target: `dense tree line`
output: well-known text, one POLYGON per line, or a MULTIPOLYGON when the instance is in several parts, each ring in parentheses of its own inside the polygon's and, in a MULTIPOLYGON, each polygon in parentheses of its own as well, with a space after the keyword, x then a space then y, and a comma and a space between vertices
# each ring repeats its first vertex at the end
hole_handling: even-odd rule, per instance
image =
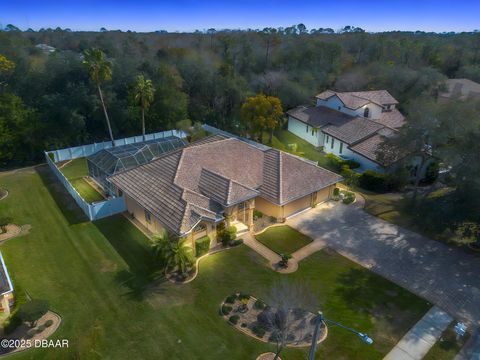
POLYGON ((0 33, 0 167, 20 166, 41 161, 43 150, 109 139, 102 100, 98 95, 98 87, 84 63, 87 49, 100 49, 111 67, 111 76, 101 83, 102 98, 107 108, 114 138, 142 133, 142 117, 147 132, 171 129, 180 121, 205 122, 227 130, 243 133, 245 124, 241 117, 241 107, 247 98, 259 93, 280 98, 284 110, 298 105, 312 103, 313 95, 327 88, 342 90, 388 89, 399 101, 405 111, 409 103, 420 96, 434 96, 439 83, 447 77, 467 77, 480 82, 480 33, 444 34, 413 32, 397 32, 369 34, 358 28, 346 27, 337 34, 331 29, 307 29, 302 24, 288 28, 240 31, 218 31, 211 29, 205 32, 185 33, 140 33, 113 31, 77 32, 61 29, 23 32, 11 26, 0 33), (140 76, 152 82, 147 101, 139 95, 140 76), (57 50, 51 53, 39 48, 37 44, 48 44, 57 50))

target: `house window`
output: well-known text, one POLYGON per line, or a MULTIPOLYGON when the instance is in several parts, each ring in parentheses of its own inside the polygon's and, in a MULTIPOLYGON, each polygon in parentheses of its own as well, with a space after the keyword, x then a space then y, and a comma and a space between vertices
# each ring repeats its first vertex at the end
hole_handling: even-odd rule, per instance
POLYGON ((336 109, 341 110, 341 106, 337 106, 339 107, 336 109))
POLYGON ((206 225, 201 223, 197 225, 194 229, 194 233, 196 233, 205 232, 207 229, 206 225))
POLYGON ((147 223, 151 223, 151 213, 147 210, 144 211, 145 217, 145 219, 147 223))
POLYGON ((309 129, 308 124, 306 127, 306 131, 308 134, 309 129))
POLYGON ((123 195, 123 191, 119 189, 118 190, 118 197, 122 197, 123 195))
POLYGON ((340 144, 339 153, 342 154, 343 150, 343 142, 340 142, 340 144))
POLYGON ((331 145, 331 149, 335 148, 334 147, 334 138, 332 138, 331 145))
POLYGON ((311 132, 312 136, 316 133, 316 131, 313 127, 311 132))
POLYGON ((329 142, 329 137, 327 134, 326 139, 326 144, 330 143, 329 142))
POLYGON ((364 117, 367 118, 369 117, 369 109, 367 106, 364 110, 364 117))

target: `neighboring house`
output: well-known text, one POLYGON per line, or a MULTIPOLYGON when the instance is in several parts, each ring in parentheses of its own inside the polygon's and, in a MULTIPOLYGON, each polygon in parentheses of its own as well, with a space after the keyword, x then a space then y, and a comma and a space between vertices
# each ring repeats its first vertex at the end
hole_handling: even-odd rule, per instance
POLYGON ((35 45, 36 48, 40 50, 46 54, 50 54, 56 51, 56 48, 46 44, 41 43, 43 44, 39 44, 35 45))
POLYGON ((187 145, 189 143, 184 139, 172 136, 113 147, 101 150, 87 157, 87 162, 89 175, 104 191, 108 195, 114 195, 110 188, 110 184, 107 180, 108 177, 118 173, 149 162, 165 153, 178 149, 187 145))
POLYGON ((8 271, 3 258, 2 254, 0 252, 0 314, 5 315, 9 315, 14 303, 14 299, 13 288, 11 280, 9 276, 8 271))
POLYGON ((188 237, 194 247, 197 238, 207 235, 211 238, 213 247, 216 242, 216 225, 223 221, 249 230, 253 229, 253 213, 254 209, 282 221, 293 215, 327 200, 331 197, 336 183, 342 180, 341 176, 322 168, 310 161, 278 150, 254 145, 240 139, 216 134, 192 143, 188 146, 163 155, 147 164, 139 166, 112 176, 109 180, 119 196, 124 196, 128 211, 132 216, 152 233, 157 233, 165 229, 181 237, 188 237))
POLYGON ((471 80, 467 79, 449 79, 445 81, 445 91, 440 91, 438 97, 440 100, 459 99, 461 100, 472 99, 480 100, 480 84, 471 80))
POLYGON ((385 136, 390 136, 405 124, 405 118, 396 107, 398 101, 385 90, 353 92, 338 92, 327 90, 316 96, 317 101, 316 106, 308 107, 302 106, 288 111, 288 130, 298 136, 304 139, 316 147, 322 148, 324 152, 334 154, 343 158, 354 160, 361 164, 360 171, 369 169, 377 171, 383 171, 392 164, 381 163, 377 155, 377 150, 385 136))

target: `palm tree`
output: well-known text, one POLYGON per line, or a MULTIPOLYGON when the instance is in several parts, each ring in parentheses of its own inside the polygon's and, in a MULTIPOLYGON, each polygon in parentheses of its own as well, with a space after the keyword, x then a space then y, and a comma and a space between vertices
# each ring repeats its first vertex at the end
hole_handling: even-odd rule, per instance
POLYGON ((101 88, 101 84, 107 81, 110 81, 112 77, 111 62, 107 60, 105 55, 102 51, 98 49, 92 48, 84 51, 84 57, 83 64, 87 69, 92 80, 96 85, 103 109, 109 132, 110 138, 112 142, 112 146, 115 146, 113 135, 109 118, 104 100, 103 95, 101 88))
POLYGON ((155 89, 151 80, 146 78, 142 75, 138 75, 133 89, 133 98, 136 106, 140 106, 141 110, 142 124, 142 129, 143 141, 145 141, 145 111, 151 104, 153 102, 155 89))
POLYGON ((154 236, 152 240, 152 246, 156 256, 164 262, 165 268, 175 268, 179 270, 181 274, 185 274, 187 270, 193 263, 193 252, 191 247, 187 244, 186 239, 178 239, 169 234, 169 233, 165 231, 154 236))

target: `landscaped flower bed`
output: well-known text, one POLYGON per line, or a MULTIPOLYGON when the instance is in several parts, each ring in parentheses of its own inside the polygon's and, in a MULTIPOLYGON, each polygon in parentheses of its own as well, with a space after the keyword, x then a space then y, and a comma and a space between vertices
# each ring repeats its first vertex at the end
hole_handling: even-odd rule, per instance
MULTIPOLYGON (((245 334, 265 342, 276 343, 276 338, 271 324, 272 314, 276 314, 276 309, 267 305, 267 304, 251 295, 241 293, 237 293, 227 297, 221 305, 220 313, 224 319, 237 329, 245 334)), ((291 309, 289 315, 291 318, 290 330, 287 336, 287 346, 292 347, 305 347, 311 345, 315 324, 315 314, 301 309, 291 309)), ((327 327, 323 322, 318 342, 322 342, 327 336, 327 327)))

